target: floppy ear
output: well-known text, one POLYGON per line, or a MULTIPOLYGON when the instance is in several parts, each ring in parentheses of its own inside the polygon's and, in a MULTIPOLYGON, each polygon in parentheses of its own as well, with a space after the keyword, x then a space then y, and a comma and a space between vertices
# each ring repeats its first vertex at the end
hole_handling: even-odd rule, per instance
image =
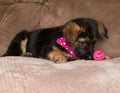
POLYGON ((79 34, 80 33, 86 30, 85 29, 85 28, 81 26, 81 28, 77 23, 73 22, 68 22, 65 26, 63 30, 64 37, 68 40, 66 41, 70 41, 68 42, 73 43, 77 38, 79 34))
POLYGON ((104 24, 100 23, 102 22, 97 22, 98 26, 99 33, 101 36, 105 36, 108 40, 109 37, 108 36, 108 31, 104 24))

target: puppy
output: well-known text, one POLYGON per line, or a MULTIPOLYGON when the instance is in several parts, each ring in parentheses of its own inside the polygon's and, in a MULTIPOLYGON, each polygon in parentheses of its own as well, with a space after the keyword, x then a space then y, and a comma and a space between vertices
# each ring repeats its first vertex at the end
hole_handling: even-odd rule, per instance
POLYGON ((99 22, 94 19, 88 18, 77 18, 69 21, 64 25, 56 27, 41 29, 36 30, 31 32, 29 32, 25 30, 17 34, 10 44, 7 51, 6 52, 3 56, 28 56, 38 58, 42 58, 54 61, 55 62, 66 62, 71 60, 80 59, 92 60, 93 59, 92 55, 94 50, 95 41, 96 42, 99 36, 103 36, 106 38, 108 38, 108 32, 106 28, 103 24, 99 22), (75 58, 71 58, 71 57, 65 48, 56 43, 56 39, 63 37, 65 38, 67 43, 76 55, 75 58))

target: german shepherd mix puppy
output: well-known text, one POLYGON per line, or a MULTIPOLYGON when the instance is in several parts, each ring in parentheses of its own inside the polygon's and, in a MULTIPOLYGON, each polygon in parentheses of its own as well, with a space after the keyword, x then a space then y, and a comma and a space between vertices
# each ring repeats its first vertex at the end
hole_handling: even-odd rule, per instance
POLYGON ((35 30, 36 31, 29 32, 25 30, 17 34, 10 44, 7 51, 3 56, 28 56, 38 58, 42 58, 54 61, 55 62, 65 62, 76 59, 81 59, 92 60, 93 58, 92 56, 94 49, 95 42, 97 41, 98 37, 102 35, 108 38, 108 32, 105 26, 101 23, 93 19, 89 18, 77 18, 69 21, 64 25, 57 27, 48 28, 35 30), (71 58, 68 52, 61 46, 56 43, 56 40, 61 37, 63 37, 66 39, 67 43, 73 51, 74 52, 76 56, 75 58, 71 58))

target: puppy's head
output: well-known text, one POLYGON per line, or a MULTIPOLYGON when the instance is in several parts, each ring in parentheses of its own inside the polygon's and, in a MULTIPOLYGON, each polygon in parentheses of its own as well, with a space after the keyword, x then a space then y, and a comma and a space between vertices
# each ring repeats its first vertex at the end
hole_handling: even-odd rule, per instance
POLYGON ((77 58, 86 59, 90 59, 94 58, 92 56, 94 49, 94 45, 97 40, 99 36, 103 36, 107 38, 108 38, 108 32, 105 26, 103 26, 105 25, 93 19, 87 18, 78 18, 76 19, 70 20, 69 22, 65 24, 63 31, 64 36, 67 40, 68 43, 75 53, 76 53, 77 57, 77 58))

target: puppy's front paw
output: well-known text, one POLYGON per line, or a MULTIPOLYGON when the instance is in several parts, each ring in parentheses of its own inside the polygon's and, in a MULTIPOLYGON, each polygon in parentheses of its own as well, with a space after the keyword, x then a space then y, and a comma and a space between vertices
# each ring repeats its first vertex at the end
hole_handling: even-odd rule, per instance
POLYGON ((53 61, 57 63, 63 63, 67 62, 67 60, 64 56, 60 55, 56 55, 53 57, 53 61))
POLYGON ((64 55, 60 50, 54 50, 50 52, 48 56, 49 59, 57 63, 63 63, 67 62, 67 59, 64 55))

